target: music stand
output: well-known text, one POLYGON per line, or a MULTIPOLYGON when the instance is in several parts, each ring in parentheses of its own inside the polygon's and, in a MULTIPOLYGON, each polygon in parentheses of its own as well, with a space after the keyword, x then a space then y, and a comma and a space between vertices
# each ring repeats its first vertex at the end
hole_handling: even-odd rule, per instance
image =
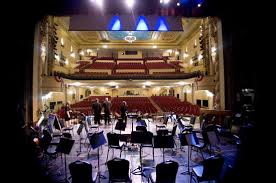
POLYGON ((137 131, 133 131, 131 134, 131 142, 134 143, 140 144, 139 159, 140 157, 140 165, 131 172, 135 175, 140 175, 146 177, 146 176, 143 171, 142 156, 142 144, 146 142, 147 142, 148 138, 147 138, 149 134, 149 132, 137 131))
POLYGON ((68 182, 67 177, 67 167, 66 158, 66 154, 70 154, 70 153, 75 141, 71 139, 67 138, 62 138, 64 137, 60 138, 60 141, 57 147, 56 151, 60 153, 63 153, 64 154, 64 158, 65 174, 65 182, 68 182))
POLYGON ((125 124, 122 118, 118 118, 118 121, 115 126, 115 129, 120 131, 120 135, 121 133, 121 131, 125 131, 126 126, 126 122, 125 124))
POLYGON ((212 153, 212 146, 216 147, 218 150, 219 148, 218 149, 219 139, 215 131, 207 131, 207 136, 209 141, 210 147, 210 156, 212 153))
POLYGON ((154 148, 162 148, 163 156, 163 160, 165 163, 165 159, 164 150, 166 148, 174 148, 174 140, 172 135, 156 135, 158 136, 154 136, 154 148))
POLYGON ((188 163, 187 168, 189 169, 185 172, 180 173, 183 174, 191 174, 190 169, 190 158, 191 154, 190 149, 191 151, 191 146, 193 146, 199 143, 196 141, 195 134, 193 133, 186 133, 185 136, 186 143, 188 144, 188 163))
POLYGON ((138 114, 134 113, 131 113, 127 115, 128 117, 132 119, 132 133, 133 131, 133 119, 138 117, 138 114))
POLYGON ((99 181, 101 180, 99 179, 106 179, 106 177, 105 176, 100 174, 100 160, 99 151, 99 147, 107 143, 106 139, 103 133, 103 131, 98 132, 94 133, 89 137, 90 139, 90 144, 93 149, 96 149, 97 148, 98 167, 98 171, 99 181))
POLYGON ((80 142, 80 146, 78 147, 80 147, 79 151, 76 152, 78 152, 77 156, 79 156, 81 153, 81 141, 82 139, 81 134, 84 127, 85 127, 83 123, 82 122, 79 126, 78 130, 77 128, 77 133, 79 136, 80 140, 79 144, 80 142))

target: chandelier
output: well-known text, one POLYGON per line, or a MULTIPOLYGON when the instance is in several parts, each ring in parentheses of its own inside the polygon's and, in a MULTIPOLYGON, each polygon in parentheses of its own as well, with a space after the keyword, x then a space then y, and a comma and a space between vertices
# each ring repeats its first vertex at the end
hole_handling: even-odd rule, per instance
POLYGON ((135 40, 136 42, 136 38, 130 30, 128 34, 128 35, 124 37, 124 40, 130 43, 134 42, 135 40))

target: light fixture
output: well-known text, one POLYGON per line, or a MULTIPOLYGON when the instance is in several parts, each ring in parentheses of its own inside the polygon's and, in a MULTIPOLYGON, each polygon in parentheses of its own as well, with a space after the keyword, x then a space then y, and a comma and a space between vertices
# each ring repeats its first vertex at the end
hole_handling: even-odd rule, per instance
POLYGON ((191 58, 190 60, 190 65, 194 64, 193 63, 193 60, 191 58))
POLYGON ((151 81, 147 81, 143 83, 145 86, 149 86, 153 84, 151 81))
POLYGON ((196 5, 199 7, 201 7, 201 4, 196 5))
POLYGON ((125 2, 128 7, 128 8, 132 9, 132 8, 134 4, 134 0, 125 0, 125 2))
POLYGON ((73 52, 71 52, 70 55, 72 58, 75 58, 75 53, 73 52))
POLYGON ((69 85, 78 86, 82 85, 83 84, 79 82, 75 82, 69 85))
POLYGON ((114 86, 118 84, 118 83, 112 81, 106 84, 109 84, 107 85, 114 86))
POLYGON ((92 50, 91 49, 87 49, 86 51, 88 54, 92 52, 92 50))
POLYGON ((82 49, 79 54, 83 56, 84 56, 84 51, 82 49))
POLYGON ((180 3, 178 1, 177 6, 180 6, 180 3))
POLYGON ((135 40, 136 42, 136 38, 130 30, 128 34, 125 38, 124 36, 124 40, 130 43, 134 42, 135 40))
POLYGON ((55 55, 55 59, 58 61, 60 61, 60 56, 59 55, 55 55))
POLYGON ((175 84, 180 85, 185 85, 189 84, 189 83, 182 81, 180 81, 175 84))
POLYGON ((213 97, 215 95, 213 93, 207 90, 206 89, 206 93, 208 97, 213 97))
POLYGON ((68 59, 66 59, 65 62, 66 65, 70 64, 69 63, 68 59))
POLYGON ((64 40, 65 39, 61 38, 61 45, 63 48, 64 44, 64 40))
POLYGON ((73 48, 71 44, 70 51, 71 52, 73 52, 73 48))
POLYGON ((179 55, 179 51, 175 51, 175 55, 179 55))
POLYGON ((198 58, 199 62, 203 57, 202 54, 199 54, 198 58))
POLYGON ((106 45, 101 46, 104 48, 108 48, 108 46, 106 45))
POLYGON ((186 53, 184 53, 183 56, 184 59, 188 57, 190 55, 186 53))
POLYGON ((156 49, 158 47, 155 45, 153 45, 152 48, 156 49))

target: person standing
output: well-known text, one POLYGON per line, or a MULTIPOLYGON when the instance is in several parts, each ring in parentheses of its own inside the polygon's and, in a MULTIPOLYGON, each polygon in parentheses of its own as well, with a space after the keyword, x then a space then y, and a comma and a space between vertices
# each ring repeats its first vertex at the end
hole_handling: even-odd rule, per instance
POLYGON ((121 104, 120 108, 121 116, 121 117, 123 120, 123 122, 124 120, 127 125, 127 106, 128 108, 126 101, 123 101, 121 104))
POLYGON ((109 124, 111 120, 110 118, 111 110, 110 111, 111 106, 111 102, 107 100, 109 99, 107 98, 105 98, 105 101, 103 103, 104 113, 104 117, 105 125, 109 124))
POLYGON ((96 100, 92 105, 92 110, 94 113, 94 118, 95 124, 99 124, 100 125, 101 112, 102 108, 100 102, 99 104, 99 100, 97 97, 96 100))

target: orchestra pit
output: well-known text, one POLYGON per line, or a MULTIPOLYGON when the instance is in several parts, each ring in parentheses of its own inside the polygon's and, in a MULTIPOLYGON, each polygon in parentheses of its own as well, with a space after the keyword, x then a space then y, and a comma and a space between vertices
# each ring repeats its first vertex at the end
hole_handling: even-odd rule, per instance
MULTIPOLYGON (((239 110, 233 109, 227 100, 227 91, 222 33, 223 25, 219 17, 206 16, 198 17, 172 16, 161 11, 164 2, 160 0, 160 10, 153 14, 108 14, 98 17, 97 13, 60 16, 47 15, 35 27, 32 82, 32 107, 27 109, 24 128, 28 133, 34 146, 33 150, 44 179, 53 182, 87 183, 92 182, 173 182, 187 182, 212 181, 223 182, 232 173, 242 142, 242 131, 246 131, 251 124, 254 98, 254 89, 246 88, 239 91, 240 103, 239 110)), ((100 5, 96 0, 91 2, 91 8, 97 9, 100 5)), ((127 1, 135 10, 136 1, 127 1)), ((200 0, 195 9, 201 7, 200 0)))

